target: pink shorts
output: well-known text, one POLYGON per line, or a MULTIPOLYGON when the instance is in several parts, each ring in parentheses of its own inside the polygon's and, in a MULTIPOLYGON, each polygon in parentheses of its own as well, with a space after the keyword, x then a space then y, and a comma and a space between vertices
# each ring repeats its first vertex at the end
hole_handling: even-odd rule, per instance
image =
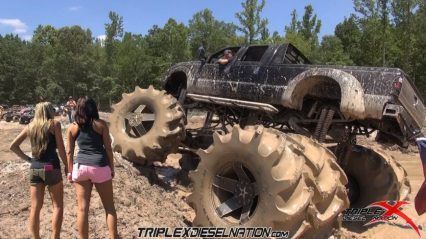
POLYGON ((112 179, 111 172, 111 170, 109 166, 100 167, 98 166, 92 166, 77 164, 76 163, 73 167, 72 176, 72 180, 76 182, 86 181, 89 180, 93 183, 102 183, 112 179))

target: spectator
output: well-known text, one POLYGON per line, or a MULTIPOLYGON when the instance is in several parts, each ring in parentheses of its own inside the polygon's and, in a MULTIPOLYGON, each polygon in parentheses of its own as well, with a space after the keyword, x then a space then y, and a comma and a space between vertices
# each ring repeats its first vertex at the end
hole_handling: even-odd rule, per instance
POLYGON ((77 105, 75 101, 72 96, 69 96, 69 98, 65 106, 67 109, 68 116, 70 124, 74 122, 74 118, 76 106, 77 105))
POLYGON ((40 95, 39 97, 38 95, 37 102, 38 103, 40 103, 46 101, 44 97, 40 95))
POLYGON ((95 101, 86 96, 79 99, 76 108, 75 122, 71 124, 67 132, 68 146, 67 151, 68 163, 71 173, 68 174, 68 180, 73 181, 76 192, 78 205, 77 216, 77 227, 81 238, 88 238, 88 217, 91 192, 94 184, 100 197, 106 213, 106 222, 109 230, 110 238, 117 238, 117 217, 113 199, 113 194, 112 179, 114 176, 114 170, 113 157, 109 132, 108 127, 105 121, 99 119, 99 113, 95 101), (73 156, 75 145, 75 141, 77 141, 79 149, 75 162, 73 160, 73 156))
MULTIPOLYGON (((419 216, 426 212, 426 181, 424 181, 421 186, 415 198, 415 208, 419 216)), ((426 139, 425 137, 421 137, 416 139, 417 144, 419 151, 420 157, 422 164, 423 173, 425 178, 426 178, 426 139)))
POLYGON ((63 186, 59 159, 56 150, 58 150, 60 156, 65 166, 65 174, 67 174, 67 165, 65 152, 60 123, 54 120, 54 110, 52 104, 48 102, 44 102, 36 104, 34 119, 15 139, 9 148, 21 158, 31 163, 30 170, 30 174, 31 208, 29 220, 29 228, 33 238, 40 238, 39 232, 40 222, 40 212, 42 208, 44 199, 45 186, 48 186, 49 191, 53 206, 52 223, 52 229, 51 238, 59 238, 63 216, 63 186), (26 155, 20 148, 21 143, 28 137, 30 139, 33 159, 26 155))

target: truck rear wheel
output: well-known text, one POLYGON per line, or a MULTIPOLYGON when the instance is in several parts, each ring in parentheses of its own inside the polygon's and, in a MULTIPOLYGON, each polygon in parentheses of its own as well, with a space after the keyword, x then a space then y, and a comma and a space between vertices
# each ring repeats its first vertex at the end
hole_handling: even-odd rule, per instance
POLYGON ((407 178, 407 173, 395 159, 384 152, 383 151, 364 146, 354 145, 349 148, 350 151, 346 153, 341 165, 349 179, 349 194, 351 202, 351 207, 360 208, 364 207, 374 202, 385 200, 406 200, 411 190, 410 184, 407 178))
POLYGON ((305 136, 291 134, 287 134, 260 126, 243 130, 235 125, 231 133, 224 135, 214 134, 214 144, 206 150, 199 150, 201 161, 196 171, 190 174, 193 184, 193 192, 188 199, 189 205, 195 209, 196 216, 193 222, 194 226, 215 226, 222 227, 245 226, 260 226, 271 227, 275 230, 289 230, 291 238, 297 238, 303 235, 304 238, 321 238, 328 237, 333 229, 340 226, 340 213, 349 206, 345 186, 347 179, 343 171, 336 162, 333 154, 328 150, 305 136))
POLYGON ((179 144, 183 140, 185 127, 186 118, 182 108, 174 97, 165 93, 165 91, 156 90, 151 86, 147 89, 143 89, 136 87, 134 92, 129 94, 123 94, 123 99, 118 103, 112 106, 113 112, 110 118, 110 131, 113 138, 113 147, 115 151, 119 152, 129 160, 139 164, 150 164, 155 161, 163 162, 169 153, 176 152, 179 144))

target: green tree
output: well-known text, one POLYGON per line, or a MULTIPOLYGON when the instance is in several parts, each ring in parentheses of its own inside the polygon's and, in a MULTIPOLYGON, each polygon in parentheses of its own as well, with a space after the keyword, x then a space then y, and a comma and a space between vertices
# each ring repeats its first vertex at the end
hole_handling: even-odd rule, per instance
MULTIPOLYGON (((101 101, 107 101, 111 103, 113 100, 115 101, 123 91, 123 85, 120 84, 118 77, 117 54, 117 50, 121 44, 120 40, 123 35, 124 30, 123 25, 123 18, 116 13, 117 12, 110 11, 108 15, 109 19, 109 23, 105 23, 105 39, 103 42, 101 41, 96 44, 96 48, 99 49, 99 48, 104 49, 105 55, 104 53, 105 59, 100 62, 102 62, 101 67, 102 76, 98 76, 95 80, 96 83, 102 83, 101 87, 97 87, 91 88, 98 94, 101 101), (104 98, 108 98, 107 100, 104 98)), ((99 56, 99 52, 94 52, 97 53, 99 56)))
POLYGON ((343 22, 338 24, 335 29, 335 36, 339 38, 341 42, 344 52, 348 53, 350 58, 355 64, 360 65, 362 61, 361 41, 362 33, 357 21, 358 21, 355 15, 351 14, 350 18, 345 18, 343 22))
POLYGON ((291 22, 289 26, 285 26, 285 32, 288 33, 296 33, 298 31, 300 23, 297 19, 297 13, 296 9, 294 9, 291 14, 291 22))
POLYGON ((57 31, 53 26, 49 25, 44 26, 40 25, 39 25, 34 32, 32 39, 32 42, 45 46, 53 46, 56 44, 57 40, 57 31))
POLYGON ((153 26, 148 32, 148 34, 146 37, 149 50, 148 54, 157 57, 162 58, 168 65, 187 60, 190 58, 189 55, 188 28, 182 23, 177 23, 174 19, 170 18, 162 29, 157 26, 153 26))
POLYGON ((290 25, 285 27, 285 32, 284 41, 290 43, 294 45, 304 53, 311 61, 315 63, 319 61, 319 55, 318 51, 319 47, 318 34, 321 28, 321 21, 317 17, 311 5, 307 5, 305 8, 305 11, 301 21, 297 19, 297 13, 294 9, 291 14, 292 19, 290 25))
POLYGON ((54 48, 53 54, 47 59, 46 66, 51 70, 50 74, 46 74, 47 78, 47 85, 51 85, 48 89, 48 96, 56 101, 64 100, 66 95, 63 94, 73 95, 75 97, 91 93, 90 89, 93 82, 93 76, 99 74, 96 70, 91 50, 92 44, 92 40, 91 31, 85 30, 78 26, 74 26, 70 27, 64 27, 57 30, 58 43, 54 48), (53 64, 50 66, 47 64, 53 64))
POLYGON ((120 45, 118 51, 117 63, 118 65, 118 73, 119 85, 121 85, 124 91, 128 92, 134 89, 135 86, 147 87, 151 84, 156 84, 155 79, 156 81, 159 75, 153 74, 152 69, 154 68, 151 57, 147 54, 146 41, 142 35, 136 35, 126 32, 120 45))
POLYGON ((360 28, 363 33, 361 37, 360 46, 361 50, 364 54, 363 59, 361 63, 365 65, 380 66, 390 66, 394 64, 396 50, 393 43, 394 39, 393 28, 391 24, 389 15, 391 6, 390 0, 354 0, 355 9, 360 15, 359 20, 360 28))
POLYGON ((286 43, 290 43, 294 45, 297 48, 311 61, 315 63, 317 63, 319 59, 316 59, 317 56, 312 49, 313 49, 313 45, 308 41, 300 34, 296 32, 287 32, 285 36, 283 41, 286 43))
POLYGON ((279 44, 283 43, 283 38, 279 35, 278 31, 274 31, 272 35, 271 40, 273 44, 279 44))
POLYGON ((426 98, 426 39, 426 3, 422 2, 419 6, 419 10, 416 13, 414 17, 414 24, 416 27, 414 30, 414 34, 416 39, 414 47, 415 51, 413 55, 414 60, 412 64, 414 65, 414 71, 412 75, 410 75, 414 80, 422 95, 425 100, 426 98))
POLYGON ((189 29, 189 38, 191 51, 193 57, 198 57, 198 47, 203 46, 207 53, 212 53, 219 49, 236 43, 237 38, 236 33, 237 28, 234 24, 216 20, 213 15, 212 11, 208 9, 205 9, 201 11, 196 13, 189 22, 188 31, 189 29))
POLYGON ((416 56, 418 51, 416 48, 416 43, 417 39, 415 29, 417 25, 415 22, 415 10, 419 8, 420 2, 419 0, 392 0, 392 8, 393 20, 395 27, 393 34, 397 36, 394 42, 398 50, 398 55, 395 60, 395 66, 402 68, 407 73, 410 75, 414 75, 417 62, 416 56))
POLYGON ((35 88, 34 65, 30 67, 30 61, 31 57, 30 53, 29 43, 21 40, 17 35, 8 34, 3 37, 0 35, 0 102, 4 102, 12 104, 21 104, 33 102, 36 97, 33 92, 34 86, 35 88))
POLYGON ((262 33, 265 33, 265 28, 267 28, 268 20, 265 18, 261 18, 260 15, 265 5, 265 0, 261 0, 261 2, 259 5, 258 0, 246 0, 241 4, 243 9, 241 12, 236 13, 236 16, 240 23, 238 30, 244 33, 246 43, 250 44, 254 43, 258 40, 262 33))
POLYGON ((317 15, 314 12, 312 5, 308 4, 310 5, 305 6, 305 12, 302 18, 302 20, 298 25, 298 31, 306 40, 310 41, 314 45, 318 45, 318 33, 320 32, 321 28, 321 20, 317 19, 317 15))
POLYGON ((348 54, 344 51, 343 46, 341 41, 338 37, 334 36, 324 36, 321 43, 320 50, 322 53, 319 58, 319 60, 322 64, 331 65, 348 65, 353 64, 353 63, 348 54))
POLYGON ((116 46, 118 43, 118 38, 122 37, 123 33, 123 18, 116 13, 111 11, 109 13, 109 18, 110 22, 106 24, 105 25, 105 32, 106 36, 105 41, 105 48, 108 66, 105 68, 109 69, 114 57, 116 46))
POLYGON ((150 75, 151 82, 155 85, 159 86, 159 81, 168 68, 173 64, 190 59, 190 51, 188 37, 188 29, 183 23, 178 23, 173 19, 169 19, 162 29, 155 25, 150 29, 145 37, 145 50, 149 64, 149 69, 146 73, 150 75))

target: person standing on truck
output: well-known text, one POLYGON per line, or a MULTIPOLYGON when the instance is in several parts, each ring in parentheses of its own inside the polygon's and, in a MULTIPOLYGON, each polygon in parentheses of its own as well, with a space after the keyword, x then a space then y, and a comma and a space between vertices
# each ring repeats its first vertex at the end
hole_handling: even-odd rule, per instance
POLYGON ((89 207, 92 189, 95 185, 106 213, 106 221, 110 236, 110 238, 118 238, 117 227, 117 216, 114 204, 112 179, 115 175, 114 170, 113 155, 111 145, 111 140, 106 122, 100 119, 96 103, 93 99, 86 96, 78 100, 76 109, 75 122, 70 125, 67 134, 67 149, 68 165, 70 172, 67 177, 69 181, 73 182, 76 191, 78 208, 77 213, 77 228, 81 238, 88 238, 88 225, 89 207), (76 140, 80 149, 74 162, 74 150, 76 140))
POLYGON ((67 112, 68 114, 69 122, 72 123, 74 122, 74 118, 76 106, 77 105, 75 101, 72 96, 69 96, 69 100, 67 102, 65 106, 67 108, 68 112, 67 112))
POLYGON ((30 172, 31 209, 29 219, 29 228, 33 238, 40 238, 39 230, 40 226, 40 212, 42 208, 44 199, 45 187, 47 185, 53 205, 52 220, 52 229, 51 238, 60 238, 60 233, 63 217, 63 186, 59 159, 56 150, 58 150, 59 155, 65 166, 65 174, 67 174, 67 165, 65 151, 60 122, 54 120, 54 109, 50 102, 37 103, 35 110, 34 120, 26 127, 22 131, 14 140, 11 144, 10 149, 21 158, 31 163, 30 172), (21 143, 28 137, 30 140, 32 153, 32 157, 27 156, 20 148, 21 143))
POLYGON ((232 50, 228 49, 227 48, 224 52, 224 54, 218 61, 219 64, 224 65, 225 65, 232 61, 233 57, 233 55, 232 50))

